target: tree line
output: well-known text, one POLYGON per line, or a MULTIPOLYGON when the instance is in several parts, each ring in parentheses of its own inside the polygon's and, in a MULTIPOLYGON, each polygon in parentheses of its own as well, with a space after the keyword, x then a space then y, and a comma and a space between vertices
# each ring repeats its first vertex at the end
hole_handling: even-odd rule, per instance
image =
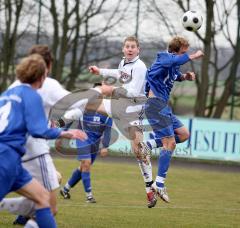
POLYGON ((160 43, 164 41, 160 33, 157 41, 148 37, 148 29, 141 29, 142 24, 149 18, 151 25, 158 26, 165 35, 172 36, 179 33, 176 23, 175 11, 179 16, 188 10, 197 9, 204 15, 204 25, 200 32, 193 33, 197 43, 203 50, 205 55, 199 65, 191 65, 192 70, 197 72, 196 88, 197 92, 194 112, 195 116, 221 118, 227 107, 233 109, 240 105, 240 78, 239 74, 240 48, 240 0, 197 0, 170 0, 166 1, 148 0, 87 0, 36 0, 32 1, 26 0, 0 0, 0 91, 4 91, 15 78, 14 67, 19 58, 26 53, 21 44, 26 43, 30 46, 37 43, 47 43, 51 46, 55 59, 52 71, 53 77, 60 81, 70 90, 74 89, 79 76, 85 72, 88 65, 112 59, 117 56, 121 56, 121 48, 112 46, 114 40, 124 39, 126 35, 136 35, 143 40, 147 37, 153 48, 157 53, 160 43), (230 55, 223 55, 221 45, 218 40, 219 35, 227 47, 230 55), (31 36, 31 40, 27 42, 27 36, 31 36), (224 81, 220 80, 223 73, 224 81), (235 22, 233 26, 232 19, 235 22), (172 9, 171 11, 165 9, 172 9))

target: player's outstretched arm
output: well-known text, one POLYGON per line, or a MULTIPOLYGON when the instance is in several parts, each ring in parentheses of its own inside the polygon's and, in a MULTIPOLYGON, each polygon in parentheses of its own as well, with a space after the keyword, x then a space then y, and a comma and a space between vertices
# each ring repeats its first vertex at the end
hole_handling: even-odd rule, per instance
POLYGON ((100 69, 96 66, 89 66, 89 72, 93 74, 98 75, 100 74, 100 69))
POLYGON ((119 70, 117 69, 108 69, 100 68, 96 66, 89 66, 89 68, 88 68, 90 73, 97 75, 102 75, 104 78, 111 77, 118 79, 119 79, 120 75, 119 70))
POLYGON ((73 139, 78 139, 83 140, 87 139, 87 137, 86 133, 81 130, 75 129, 71 129, 67 131, 63 131, 60 133, 60 137, 62 138, 73 139))
POLYGON ((204 54, 201 50, 199 50, 194 53, 189 55, 189 58, 192 60, 200 58, 205 55, 204 54))

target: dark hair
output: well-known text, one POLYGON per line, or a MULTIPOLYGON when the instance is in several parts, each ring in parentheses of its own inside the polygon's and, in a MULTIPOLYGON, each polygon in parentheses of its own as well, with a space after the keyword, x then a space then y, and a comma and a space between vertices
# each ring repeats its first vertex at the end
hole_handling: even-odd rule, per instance
POLYGON ((180 51, 179 50, 182 48, 180 47, 189 47, 189 43, 188 40, 183 37, 177 36, 175 36, 169 43, 168 48, 168 52, 172 53, 176 53, 180 51))
POLYGON ((46 69, 46 64, 44 60, 41 55, 37 54, 32 54, 22 59, 16 68, 16 73, 17 77, 22 83, 26 83, 31 84, 37 81, 45 75, 46 69))
POLYGON ((47 45, 33 45, 29 50, 28 54, 30 55, 34 54, 38 54, 42 56, 48 68, 49 68, 53 61, 53 56, 51 51, 47 45))
POLYGON ((97 82, 93 84, 93 88, 97 87, 98 86, 102 86, 102 83, 101 82, 97 82))

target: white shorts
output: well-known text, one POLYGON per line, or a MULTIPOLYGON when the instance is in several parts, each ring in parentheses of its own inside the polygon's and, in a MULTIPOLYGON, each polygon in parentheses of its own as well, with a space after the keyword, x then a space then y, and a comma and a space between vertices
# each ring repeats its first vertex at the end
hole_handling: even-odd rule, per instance
POLYGON ((111 105, 111 99, 103 99, 102 101, 106 112, 108 116, 112 117, 110 116, 112 116, 111 105))
MULTIPOLYGON (((143 105, 141 104, 135 104, 133 101, 133 99, 125 99, 124 101, 129 103, 131 105, 127 106, 126 110, 120 110, 122 111, 118 112, 115 112, 113 116, 111 105, 112 100, 110 99, 103 99, 103 104, 106 112, 108 116, 118 119, 120 119, 124 117, 125 115, 127 116, 132 113, 135 113, 135 117, 134 120, 130 121, 129 124, 133 126, 137 126, 142 125, 143 107, 143 105), (123 111, 124 111, 126 112, 124 113, 123 111)), ((120 99, 119 100, 115 100, 113 101, 117 104, 119 103, 120 99)))
POLYGON ((58 180, 56 172, 56 169, 50 154, 43 154, 31 160, 25 161, 27 162, 22 162, 23 167, 28 170, 32 177, 38 180, 48 191, 52 191, 58 188, 59 186, 58 180))

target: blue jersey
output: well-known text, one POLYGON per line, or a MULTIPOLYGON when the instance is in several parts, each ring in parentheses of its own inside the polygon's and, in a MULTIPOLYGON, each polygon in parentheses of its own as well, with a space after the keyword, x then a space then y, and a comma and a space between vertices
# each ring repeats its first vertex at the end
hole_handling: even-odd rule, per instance
POLYGON ((102 141, 103 147, 106 148, 109 146, 111 135, 112 120, 110 117, 103 115, 99 113, 93 112, 85 112, 83 116, 83 123, 81 127, 86 133, 90 141, 95 142, 101 139, 102 141))
POLYGON ((28 133, 34 137, 52 139, 58 138, 62 130, 54 128, 48 128, 47 121, 43 107, 42 100, 36 91, 32 87, 27 84, 22 84, 6 91, 1 95, 0 100, 0 143, 4 144, 12 148, 16 151, 22 156, 25 152, 24 147, 26 140, 26 134, 28 133))
POLYGON ((78 160, 91 159, 92 164, 96 158, 97 154, 99 151, 100 142, 102 142, 103 149, 108 147, 110 142, 111 136, 112 119, 99 113, 93 112, 85 112, 83 116, 83 124, 79 123, 79 128, 85 131, 88 137, 85 141, 77 140, 76 141, 77 148, 78 152, 78 157, 77 155, 78 160))
POLYGON ((155 61, 152 65, 148 70, 146 76, 147 81, 147 85, 152 91, 156 97, 158 97, 167 102, 169 100, 169 96, 174 83, 174 81, 180 81, 181 73, 179 70, 180 66, 184 64, 190 60, 188 54, 186 53, 181 55, 177 55, 172 53, 166 52, 159 52, 155 61))

